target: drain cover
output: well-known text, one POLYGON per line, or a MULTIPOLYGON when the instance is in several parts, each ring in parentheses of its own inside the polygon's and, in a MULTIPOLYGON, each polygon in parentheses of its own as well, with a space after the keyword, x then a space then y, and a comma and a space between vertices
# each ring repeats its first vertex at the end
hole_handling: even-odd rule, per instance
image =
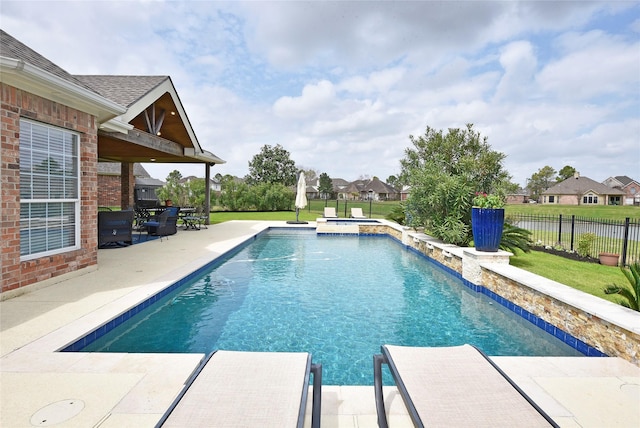
POLYGON ((620 386, 620 390, 624 393, 635 399, 637 399, 640 395, 640 386, 639 384, 635 384, 625 383, 620 386))
POLYGON ((43 427, 52 426, 70 419, 79 414, 84 409, 84 402, 81 400, 68 399, 52 403, 42 408, 32 415, 30 422, 31 422, 32 426, 43 427))

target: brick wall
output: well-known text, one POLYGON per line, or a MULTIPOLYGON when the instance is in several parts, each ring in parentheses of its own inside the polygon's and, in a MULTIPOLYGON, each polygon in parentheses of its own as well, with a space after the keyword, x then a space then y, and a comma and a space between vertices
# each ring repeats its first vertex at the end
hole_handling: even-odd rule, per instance
POLYGON ((0 218, 1 292, 17 289, 34 283, 93 265, 97 264, 97 124, 94 116, 34 95, 0 82, 0 143, 2 154, 0 161, 0 188, 2 197, 0 203, 0 218), (20 253, 19 134, 19 122, 21 117, 30 119, 75 131, 80 134, 81 202, 80 223, 83 225, 80 238, 80 249, 27 261, 20 261, 20 253))
POLYGON ((120 176, 108 175, 98 175, 98 206, 113 207, 119 207, 121 202, 121 191, 120 176))

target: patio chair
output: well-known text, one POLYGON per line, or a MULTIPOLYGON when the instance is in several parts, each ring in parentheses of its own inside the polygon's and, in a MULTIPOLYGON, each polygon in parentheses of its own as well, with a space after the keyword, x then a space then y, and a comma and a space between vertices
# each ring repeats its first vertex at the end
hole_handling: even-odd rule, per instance
POLYGON ((132 230, 134 218, 134 211, 126 210, 120 211, 98 211, 98 247, 102 248, 108 244, 115 244, 121 246, 132 245, 132 230))
POLYGON ((416 427, 431 426, 516 427, 520 426, 533 427, 557 427, 556 423, 545 413, 492 361, 481 351, 472 345, 426 348, 385 345, 381 347, 382 355, 374 355, 374 385, 378 423, 381 428, 387 428, 387 422, 382 389, 382 364, 387 364, 401 396, 416 427))
POLYGON ((144 229, 146 229, 148 234, 152 235, 161 236, 161 242, 163 237, 168 237, 169 235, 173 235, 177 233, 177 227, 178 215, 180 208, 178 207, 169 207, 157 215, 155 220, 150 220, 145 222, 141 225, 140 232, 144 229))
POLYGON ((362 209, 363 208, 353 208, 352 206, 351 210, 351 214, 350 217, 356 219, 366 219, 367 217, 363 214, 362 209))
POLYGON ((311 427, 320 428, 322 368, 320 364, 312 364, 310 354, 299 352, 294 353, 268 352, 247 352, 218 350, 206 357, 187 382, 181 392, 155 427, 165 427, 297 427, 302 428, 304 424, 310 374, 313 373, 313 393, 311 427))
POLYGON ((335 207, 325 207, 323 217, 326 218, 336 218, 339 216, 337 216, 335 207))

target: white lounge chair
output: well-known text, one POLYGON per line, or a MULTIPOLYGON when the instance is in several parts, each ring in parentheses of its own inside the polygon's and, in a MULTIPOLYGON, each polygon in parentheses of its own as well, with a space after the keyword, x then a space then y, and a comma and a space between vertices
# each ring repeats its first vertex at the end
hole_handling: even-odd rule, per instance
POLYGON ((326 218, 336 218, 339 216, 337 216, 335 207, 325 207, 323 217, 326 218))
POLYGON ((368 218, 363 214, 362 208, 351 208, 351 218, 358 219, 364 219, 368 218))
POLYGON ((387 428, 387 422, 382 389, 382 364, 387 364, 415 426, 456 427, 558 427, 556 423, 533 402, 519 387, 480 350, 470 345, 435 348, 410 347, 383 345, 382 354, 374 356, 374 385, 379 428, 387 428))
POLYGON ((318 364, 312 364, 310 354, 304 353, 218 351, 209 355, 196 370, 169 409, 155 427, 208 427, 297 427, 302 428, 304 424, 310 373, 313 373, 313 398, 311 427, 320 428, 322 367, 318 364))

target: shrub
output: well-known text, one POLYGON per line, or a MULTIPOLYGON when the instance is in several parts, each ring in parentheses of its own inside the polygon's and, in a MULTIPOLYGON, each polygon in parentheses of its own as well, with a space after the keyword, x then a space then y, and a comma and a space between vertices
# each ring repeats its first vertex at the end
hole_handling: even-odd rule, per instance
POLYGON ((587 257, 592 256, 592 247, 597 237, 594 233, 585 233, 580 236, 578 243, 577 248, 577 252, 580 256, 587 257))

